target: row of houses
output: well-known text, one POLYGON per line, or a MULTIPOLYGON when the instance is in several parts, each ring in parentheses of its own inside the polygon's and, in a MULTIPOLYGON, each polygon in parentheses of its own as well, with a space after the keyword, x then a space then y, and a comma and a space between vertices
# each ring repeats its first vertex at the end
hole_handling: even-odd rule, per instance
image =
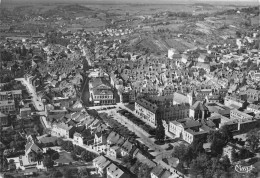
MULTIPOLYGON (((93 165, 100 176, 107 175, 107 177, 112 178, 132 178, 137 177, 134 175, 129 171, 124 168, 126 167, 121 166, 110 159, 108 157, 101 155, 93 160, 93 165)), ((160 165, 155 165, 157 166, 153 167, 150 174, 151 178, 167 178, 174 177, 171 172, 165 169, 160 165)))
MULTIPOLYGON (((101 154, 102 155, 94 160, 93 161, 94 166, 100 175, 108 175, 111 177, 119 178, 121 177, 123 178, 128 176, 132 178, 134 175, 130 171, 125 168, 121 166, 115 161, 127 156, 135 158, 141 162, 147 164, 150 168, 154 168, 158 165, 152 160, 151 156, 148 151, 139 146, 140 143, 129 138, 124 137, 113 129, 111 129, 103 122, 101 118, 97 117, 90 117, 85 115, 83 121, 80 125, 82 126, 84 124, 85 128, 83 132, 78 130, 79 124, 75 126, 70 125, 69 122, 59 123, 53 124, 52 131, 52 135, 72 139, 74 143, 80 146, 84 147, 88 147, 101 154), (88 134, 86 139, 86 129, 88 134), (112 170, 116 169, 116 172, 112 171, 112 170)), ((167 175, 171 176, 174 174, 182 176, 183 174, 172 168, 175 172, 163 169, 163 174, 161 171, 159 174, 154 171, 153 174, 161 178, 161 175, 167 175)), ((77 116, 72 116, 73 120, 77 120, 77 116)))
POLYGON ((163 125, 165 129, 166 134, 175 137, 180 137, 188 143, 192 143, 196 139, 205 138, 211 130, 216 130, 225 125, 229 127, 231 131, 236 131, 245 132, 247 128, 251 128, 259 122, 259 118, 254 115, 260 112, 258 110, 258 105, 250 104, 246 107, 246 102, 243 100, 235 98, 231 96, 226 96, 224 99, 224 104, 217 102, 196 101, 196 99, 192 94, 187 96, 177 93, 172 96, 168 96, 172 102, 170 102, 165 99, 164 98, 161 106, 158 101, 156 103, 156 99, 144 98, 138 98, 135 103, 135 113, 145 122, 153 127, 157 127, 158 120, 162 120, 163 125), (190 104, 187 102, 191 101, 190 104))

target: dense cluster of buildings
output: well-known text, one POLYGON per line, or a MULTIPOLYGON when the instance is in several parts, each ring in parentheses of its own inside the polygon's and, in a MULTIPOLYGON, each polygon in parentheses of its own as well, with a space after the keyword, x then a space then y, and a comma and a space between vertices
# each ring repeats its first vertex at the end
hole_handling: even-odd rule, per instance
MULTIPOLYGON (((148 49, 134 50, 127 47, 127 40, 142 42, 141 28, 110 28, 100 31, 90 32, 83 29, 76 32, 51 32, 44 35, 33 37, 9 37, 4 41, 0 40, 2 61, 0 67, 0 103, 1 149, 8 160, 13 159, 18 169, 26 170, 31 168, 46 169, 38 155, 45 154, 48 144, 56 144, 57 138, 61 138, 94 153, 100 155, 93 160, 93 165, 97 173, 108 178, 130 178, 135 177, 133 167, 138 165, 133 165, 129 168, 121 164, 122 158, 133 158, 150 168, 150 178, 162 178, 185 177, 184 173, 177 167, 179 160, 171 155, 162 155, 176 146, 173 142, 168 143, 169 149, 155 144, 153 136, 157 129, 163 126, 167 140, 174 140, 185 145, 193 144, 195 140, 205 140, 212 131, 217 131, 224 127, 233 133, 244 134, 260 125, 260 90, 259 49, 255 45, 259 37, 259 31, 255 29, 223 44, 211 44, 207 46, 184 50, 170 48, 162 54, 150 53, 148 49), (20 85, 26 85, 26 91, 19 88, 17 83, 10 83, 16 78, 22 78, 20 85), (119 112, 120 105, 130 110, 126 115, 119 112), (104 108, 114 110, 104 114, 96 111, 104 108), (129 109, 126 104, 134 104, 134 110, 129 109), (21 141, 19 150, 15 148, 17 141, 21 141), (14 157, 13 151, 19 151, 19 156, 14 157), (47 138, 43 133, 43 129, 51 136, 47 138), (148 136, 144 140, 140 135, 148 136), (99 109, 91 110, 92 106, 99 109), (143 123, 140 127, 137 123, 143 123), (135 36, 132 40, 131 35, 135 36)), ((223 154, 231 158, 232 149, 238 150, 237 145, 229 143, 223 148, 223 154)), ((0 32, 10 32, 10 26, 0 25, 0 32)), ((31 20, 35 21, 46 21, 48 19, 40 16, 31 20)), ((153 17, 144 17, 144 21, 151 21, 153 17)), ((62 20, 57 15, 53 20, 62 20)), ((209 23, 214 23, 209 19, 205 19, 209 23)), ((183 34, 179 34, 177 38, 182 38, 183 34)), ((151 29, 150 25, 143 28, 151 29)), ((206 147, 212 143, 206 143, 206 147)), ((22 32, 16 29, 17 33, 22 32)))

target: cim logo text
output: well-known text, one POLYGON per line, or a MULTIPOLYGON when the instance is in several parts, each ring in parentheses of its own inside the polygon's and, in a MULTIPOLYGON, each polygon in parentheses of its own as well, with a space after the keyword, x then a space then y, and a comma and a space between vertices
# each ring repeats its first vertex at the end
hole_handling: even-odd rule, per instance
POLYGON ((245 166, 237 165, 236 164, 235 169, 238 173, 248 173, 252 171, 254 169, 252 168, 256 168, 252 165, 250 166, 245 166))

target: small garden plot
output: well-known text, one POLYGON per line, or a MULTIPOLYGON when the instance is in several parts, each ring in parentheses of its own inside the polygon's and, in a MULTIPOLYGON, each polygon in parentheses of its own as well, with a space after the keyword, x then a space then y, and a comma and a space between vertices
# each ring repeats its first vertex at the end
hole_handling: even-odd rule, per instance
POLYGON ((58 159, 56 160, 55 161, 55 162, 64 164, 68 163, 67 164, 74 161, 70 153, 66 152, 67 151, 63 151, 59 153, 60 155, 58 159))

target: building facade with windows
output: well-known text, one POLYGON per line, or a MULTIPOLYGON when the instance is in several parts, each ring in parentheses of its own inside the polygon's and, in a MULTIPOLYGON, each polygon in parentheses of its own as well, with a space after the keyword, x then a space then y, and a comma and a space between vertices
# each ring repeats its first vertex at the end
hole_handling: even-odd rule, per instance
MULTIPOLYGON (((172 103, 162 103, 154 104, 156 103, 143 98, 138 98, 135 103, 135 113, 139 116, 147 123, 153 127, 157 127, 157 119, 159 119, 166 122, 167 123, 170 121, 185 118, 189 116, 189 112, 190 106, 188 103, 177 104, 173 105, 172 103)), ((168 130, 167 127, 166 130, 168 130)))
POLYGON ((21 99, 22 97, 22 90, 13 90, 11 91, 4 91, 0 92, 0 101, 3 101, 13 99, 21 99))
POLYGON ((8 114, 14 111, 15 111, 15 104, 14 100, 7 100, 3 101, 0 101, 0 112, 5 113, 3 114, 8 114))
POLYGON ((190 144, 194 141, 195 138, 201 138, 206 136, 210 129, 209 128, 205 129, 203 125, 199 122, 189 118, 184 118, 186 119, 181 119, 177 121, 170 121, 169 124, 169 132, 173 134, 177 137, 181 138, 185 141, 190 144))
POLYGON ((102 77, 98 77, 96 78, 92 78, 89 83, 90 101, 92 101, 94 105, 102 105, 115 104, 115 98, 114 96, 112 87, 111 87, 109 82, 106 78, 102 77))

